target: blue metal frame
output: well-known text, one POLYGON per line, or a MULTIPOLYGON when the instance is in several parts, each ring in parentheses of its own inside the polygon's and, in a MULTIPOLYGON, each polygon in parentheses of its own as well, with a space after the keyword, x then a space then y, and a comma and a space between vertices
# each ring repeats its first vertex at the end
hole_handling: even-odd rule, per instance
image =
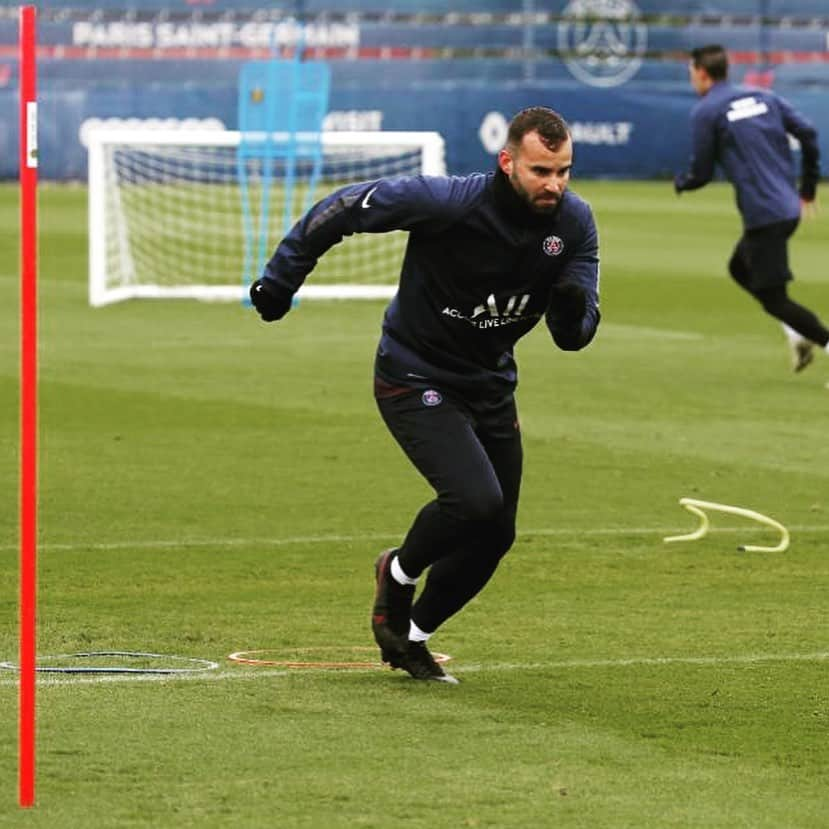
POLYGON ((243 284, 247 285, 260 275, 265 263, 270 209, 270 193, 276 160, 284 159, 285 206, 283 216, 283 234, 290 230, 293 219, 294 188, 297 180, 297 163, 301 159, 311 163, 311 173, 302 211, 309 209, 321 173, 323 160, 322 137, 323 120, 328 110, 330 91, 330 67, 324 62, 302 60, 303 44, 301 39, 291 60, 275 59, 243 63, 239 76, 238 99, 238 123, 241 137, 237 152, 237 172, 241 191, 245 239, 245 259, 243 269, 243 284), (258 242, 254 244, 255 230, 248 180, 247 159, 261 159, 263 163, 261 200, 259 205, 258 242))

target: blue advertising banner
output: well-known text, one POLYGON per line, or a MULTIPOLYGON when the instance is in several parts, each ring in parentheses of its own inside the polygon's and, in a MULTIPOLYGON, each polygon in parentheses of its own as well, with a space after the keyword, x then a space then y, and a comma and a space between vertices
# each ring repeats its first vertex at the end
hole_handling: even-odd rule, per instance
MULTIPOLYGON (((448 171, 458 174, 490 169, 505 138, 507 121, 519 108, 544 104, 560 111, 571 124, 575 143, 575 175, 583 177, 619 177, 644 178, 668 176, 685 165, 689 151, 688 116, 695 99, 692 92, 631 85, 613 89, 590 88, 574 83, 516 83, 499 87, 457 86, 450 90, 430 88, 401 90, 384 88, 332 89, 330 112, 325 122, 328 129, 436 130, 445 137, 448 171)), ((78 180, 86 178, 85 129, 104 120, 111 125, 168 128, 236 128, 237 86, 147 84, 139 86, 91 87, 84 90, 47 90, 41 94, 39 124, 40 174, 43 179, 78 180)), ((0 178, 11 179, 17 176, 16 91, 0 88, 0 178)), ((829 158, 829 114, 823 90, 806 88, 787 94, 789 100, 815 122, 820 132, 823 157, 829 158)))
MULTIPOLYGON (((436 130, 445 137, 448 171, 460 174, 491 167, 504 140, 508 118, 525 106, 540 104, 558 109, 572 125, 576 151, 575 174, 587 177, 666 177, 686 165, 689 149, 688 116, 695 99, 687 78, 687 50, 705 43, 720 42, 729 50, 733 80, 775 88, 817 124, 824 158, 829 157, 829 21, 827 0, 461 0, 449 5, 441 0, 386 0, 294 0, 254 9, 250 0, 212 0, 194 11, 193 0, 133 0, 92 3, 85 0, 57 0, 39 4, 38 52, 40 173, 44 179, 81 180, 86 176, 85 132, 95 123, 140 127, 236 129, 238 72, 245 61, 281 56, 288 59, 301 41, 308 59, 327 62, 333 72, 327 130, 436 130)), ((0 179, 17 176, 17 20, 0 3, 0 179)))

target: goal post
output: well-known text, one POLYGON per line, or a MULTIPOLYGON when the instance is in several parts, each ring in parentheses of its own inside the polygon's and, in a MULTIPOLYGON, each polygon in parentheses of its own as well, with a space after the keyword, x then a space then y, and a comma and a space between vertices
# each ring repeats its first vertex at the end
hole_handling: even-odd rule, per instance
MULTIPOLYGON (((133 298, 192 298, 206 300, 240 300, 244 298, 245 220, 239 182, 237 149, 243 134, 233 130, 116 130, 101 127, 88 134, 89 303, 95 307, 133 298)), ((444 141, 438 132, 323 132, 323 162, 314 201, 345 184, 384 177, 445 174, 444 141)), ((300 289, 300 298, 387 298, 394 294, 407 235, 404 231, 381 234, 360 234, 344 240, 321 259, 309 282, 300 289)), ((299 219, 311 176, 299 161, 293 188, 281 188, 278 164, 270 184, 271 222, 269 238, 272 250, 284 235, 282 216, 287 208, 299 219), (279 202, 290 191, 296 204, 279 202)), ((261 187, 262 158, 246 158, 248 189, 261 187)), ((275 133, 270 140, 289 140, 288 133, 275 133)))

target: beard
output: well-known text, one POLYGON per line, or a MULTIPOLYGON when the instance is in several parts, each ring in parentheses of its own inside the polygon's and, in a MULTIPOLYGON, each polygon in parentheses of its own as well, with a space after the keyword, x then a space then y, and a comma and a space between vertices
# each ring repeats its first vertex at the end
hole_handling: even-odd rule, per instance
POLYGON ((519 197, 531 211, 540 215, 545 215, 554 213, 558 207, 562 195, 553 193, 545 194, 543 198, 540 196, 533 196, 524 188, 515 172, 509 178, 514 190, 519 197))

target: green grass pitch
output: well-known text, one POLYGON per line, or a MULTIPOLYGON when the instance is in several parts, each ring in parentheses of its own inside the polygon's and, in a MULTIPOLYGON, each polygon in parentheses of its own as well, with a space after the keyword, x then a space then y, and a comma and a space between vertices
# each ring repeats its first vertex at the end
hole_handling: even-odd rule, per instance
MULTIPOLYGON (((220 667, 192 678, 38 674, 37 805, 30 811, 17 808, 17 689, 14 671, 0 670, 0 827, 279 827, 285 829, 488 827, 492 829, 670 827, 773 829, 826 826, 829 755, 827 592, 829 583, 829 358, 821 354, 801 376, 791 373, 782 331, 726 277, 725 264, 739 230, 730 190, 720 185, 676 199, 668 183, 573 183, 594 205, 602 241, 603 324, 593 346, 578 355, 556 351, 542 325, 517 346, 526 465, 517 542, 489 587, 433 639, 462 685, 419 684, 391 670, 288 670, 231 663, 226 656, 240 649, 365 659, 376 552, 398 540, 429 493, 383 428, 371 397, 371 368, 383 304, 305 302, 282 323, 267 326, 239 305, 140 301, 94 310, 86 306, 86 194, 84 188, 44 186, 40 193, 40 446, 39 655, 44 659, 78 651, 126 650, 214 660, 220 667), (733 516, 713 516, 713 530, 703 541, 666 545, 662 538, 697 526, 677 502, 683 495, 738 505, 769 514, 791 528, 792 546, 783 554, 737 553, 738 543, 776 543, 776 533, 733 516)), ((5 507, 0 513, 0 662, 17 660, 17 540, 18 306, 16 189, 0 188, 1 237, 0 472, 5 507)), ((828 221, 803 224, 792 245, 795 296, 829 319, 828 221)))

